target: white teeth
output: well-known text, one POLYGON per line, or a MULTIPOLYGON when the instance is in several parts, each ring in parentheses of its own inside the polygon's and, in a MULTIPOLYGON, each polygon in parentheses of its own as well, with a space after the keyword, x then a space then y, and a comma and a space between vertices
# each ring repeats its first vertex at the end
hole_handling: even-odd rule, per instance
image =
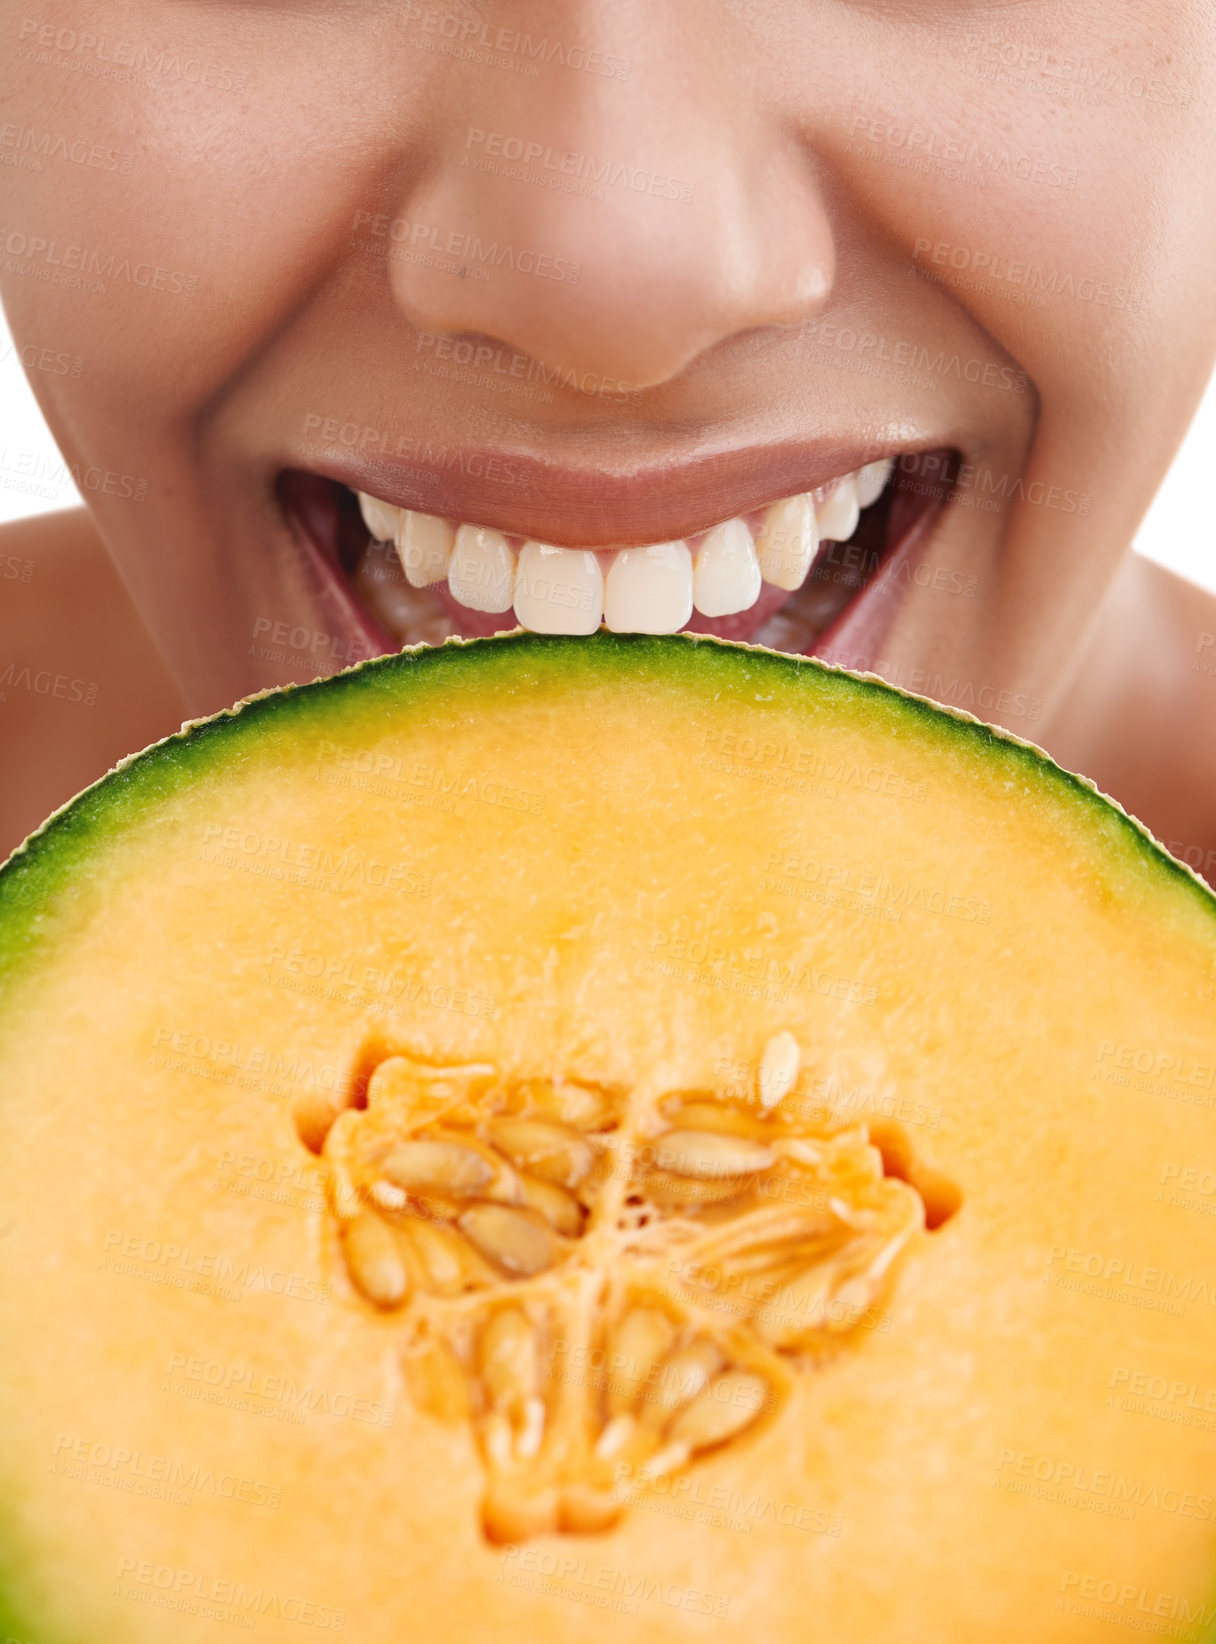
POLYGON ((762 581, 791 593, 804 584, 822 540, 846 541, 856 529, 860 511, 876 502, 891 478, 896 458, 888 456, 841 477, 828 492, 802 493, 775 501, 766 510, 755 542, 746 521, 736 517, 709 530, 699 543, 695 563, 685 540, 615 550, 606 576, 599 567, 605 555, 528 540, 520 551, 518 568, 508 539, 497 529, 463 524, 456 530, 442 517, 392 506, 369 494, 357 492, 361 514, 373 539, 394 543, 408 585, 421 590, 446 579, 454 599, 473 610, 496 614, 514 609, 521 626, 539 633, 587 635, 603 620, 612 632, 668 633, 685 626, 694 608, 711 619, 746 611, 758 600, 762 581))
POLYGON ((514 592, 514 613, 522 626, 535 633, 589 635, 599 627, 604 603, 604 579, 594 552, 569 550, 529 540, 520 548, 514 592))
POLYGON ((446 521, 439 517, 410 510, 401 510, 394 541, 397 553, 407 580, 413 588, 421 588, 442 581, 447 577, 454 544, 454 533, 446 521))
POLYGON ((839 480, 829 496, 815 506, 820 537, 835 541, 845 541, 851 536, 858 522, 860 508, 856 475, 848 474, 839 480))
POLYGON ((888 457, 865 465, 856 472, 857 489, 859 506, 863 509, 875 502, 887 484, 894 467, 894 457, 888 457))
POLYGON ((393 541, 399 517, 403 511, 368 494, 357 492, 361 515, 373 538, 383 541, 393 541))
POLYGON ((743 611, 755 603, 761 588, 761 572, 750 531, 743 520, 736 518, 713 528, 703 539, 696 556, 693 585, 693 599, 696 610, 706 617, 719 617, 743 611))
POLYGON ((693 570, 691 553, 683 540, 618 550, 604 583, 604 620, 610 631, 658 634, 677 631, 691 618, 693 601, 693 570))
POLYGON ((448 584, 453 597, 468 608, 486 613, 502 613, 511 609, 514 590, 514 557, 504 535, 497 530, 465 524, 457 531, 448 572, 448 584))
POLYGON ((765 581, 784 590, 792 591, 802 587, 818 547, 817 513, 810 494, 804 493, 773 503, 766 511, 756 546, 759 567, 765 581))

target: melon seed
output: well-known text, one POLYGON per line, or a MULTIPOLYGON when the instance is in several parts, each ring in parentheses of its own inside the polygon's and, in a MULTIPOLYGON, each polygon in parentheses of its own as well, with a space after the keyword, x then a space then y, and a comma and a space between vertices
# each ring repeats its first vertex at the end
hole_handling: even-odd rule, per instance
POLYGON ((637 1306, 627 1311, 614 1334, 606 1399, 608 1414, 613 1417, 627 1414, 636 1407, 642 1387, 649 1380, 654 1368, 669 1350, 675 1336, 675 1327, 667 1314, 655 1307, 637 1306))
POLYGON ((584 1208, 569 1190, 556 1184, 528 1174, 520 1174, 519 1185, 523 1201, 544 1216, 563 1237, 576 1238, 582 1234, 585 1217, 584 1208))
POLYGON ((420 1282, 430 1291, 449 1296, 461 1293, 474 1280, 468 1269, 467 1248, 462 1240, 446 1225, 413 1217, 402 1230, 411 1252, 416 1260, 420 1282))
POLYGON ((735 1370, 719 1374, 673 1419, 667 1435, 669 1441, 686 1444, 692 1452, 720 1444, 742 1432, 756 1420, 768 1401, 769 1389, 765 1379, 753 1372, 735 1370))
POLYGON ((571 1082, 560 1082, 554 1087, 553 1098, 559 1116, 568 1123, 586 1130, 603 1128, 609 1117, 605 1096, 601 1092, 571 1082))
POLYGON ((689 1403, 699 1395, 708 1384, 712 1375, 722 1367, 723 1357, 717 1345, 702 1337, 676 1350, 664 1361, 660 1377, 658 1402, 643 1413, 649 1425, 664 1419, 665 1414, 689 1403))
POLYGON ((483 1330, 478 1345, 478 1371, 492 1406, 497 1409, 510 1409, 534 1393, 538 1383, 538 1362, 536 1333, 523 1311, 517 1307, 504 1307, 494 1313, 483 1330))
POLYGON ((552 1266, 559 1252, 554 1234, 543 1222, 514 1207, 483 1201, 469 1208, 457 1219, 460 1229, 475 1247, 502 1271, 512 1276, 530 1277, 552 1266))
POLYGON ((469 1197, 481 1191, 490 1180, 494 1172, 489 1162, 473 1149, 449 1142, 415 1139, 398 1144, 380 1166, 381 1173, 389 1182, 409 1192, 454 1197, 469 1197))
POLYGON ((408 1286, 406 1270, 392 1232, 373 1211, 365 1210, 340 1224, 344 1257, 352 1280, 367 1299, 378 1307, 389 1309, 399 1306, 406 1297, 408 1286))
POLYGON ((531 1459, 539 1452, 544 1434, 546 1410, 543 1400, 538 1396, 533 1395, 525 1399, 523 1403, 516 1446, 517 1453, 521 1459, 531 1459))
POLYGON ((509 1419, 503 1412, 493 1411, 483 1420, 481 1430, 483 1445, 487 1458, 499 1471, 510 1471, 514 1462, 513 1437, 509 1419))
POLYGON ((625 1446, 633 1436, 637 1425, 633 1414, 621 1413, 612 1416, 601 1432, 595 1446, 595 1455, 601 1459, 609 1459, 625 1446))
POLYGON ((683 1176, 703 1180, 717 1180, 751 1174, 768 1169, 774 1163, 774 1154, 767 1145, 742 1137, 693 1129, 673 1129, 663 1134, 656 1144, 656 1163, 662 1168, 683 1176))
POLYGON ((647 1472, 653 1476, 663 1476, 674 1472, 685 1465, 689 1459, 690 1451, 686 1443, 678 1442, 666 1445, 649 1459, 646 1465, 647 1472))
POLYGON ((582 1136, 567 1127, 550 1121, 501 1115, 490 1122, 489 1131, 493 1144, 523 1170, 566 1188, 573 1188, 589 1173, 594 1159, 590 1146, 582 1136))
POLYGON ((671 1122, 680 1129, 693 1128, 712 1132, 753 1137, 758 1124, 754 1114, 745 1114, 735 1107, 717 1102, 695 1098, 682 1101, 672 1109, 665 1109, 671 1122))
MULTIPOLYGON (((777 1349, 792 1349, 811 1335, 832 1326, 830 1306, 833 1291, 840 1278, 839 1264, 833 1261, 822 1261, 790 1274, 788 1282, 783 1274, 776 1276, 776 1291, 755 1309, 754 1323, 763 1337, 777 1349)), ((847 1320, 846 1328, 858 1322, 855 1316, 847 1320)))
POLYGON ((877 1287, 877 1279, 868 1272, 862 1272, 854 1275, 839 1286, 835 1296, 836 1314, 827 1321, 828 1327, 839 1330, 846 1329, 859 1321, 873 1301, 877 1287))
POLYGON ((392 1211, 399 1211, 405 1208, 408 1199, 404 1190, 386 1181, 378 1180, 373 1183, 369 1191, 369 1196, 380 1208, 392 1211))
POLYGON ((766 1109, 773 1107, 793 1088, 799 1072, 801 1055, 799 1046, 792 1033, 786 1030, 771 1038, 765 1046, 758 1069, 757 1086, 761 1104, 766 1109))

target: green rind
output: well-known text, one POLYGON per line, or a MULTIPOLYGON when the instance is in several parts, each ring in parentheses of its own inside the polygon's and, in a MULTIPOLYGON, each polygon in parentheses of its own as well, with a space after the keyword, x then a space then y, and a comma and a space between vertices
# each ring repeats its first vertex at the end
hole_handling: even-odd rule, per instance
POLYGON ((904 711, 912 722, 971 744, 1009 750, 1038 781, 1053 782, 1088 809, 1099 828, 1139 856, 1145 867, 1178 881, 1216 918, 1216 896, 1189 867, 1173 858, 1148 830, 1087 779, 1064 770, 1040 747, 964 712, 893 686, 876 675, 856 673, 821 662, 703 635, 616 635, 603 630, 590 637, 539 636, 520 630, 511 634, 418 647, 367 661, 321 680, 259 693, 212 717, 185 724, 179 732, 131 756, 58 810, 0 866, 0 979, 41 943, 52 898, 74 892, 73 873, 85 866, 91 846, 201 774, 216 758, 240 754, 243 737, 267 723, 310 710, 318 698, 335 711, 357 691, 363 704, 381 694, 398 705, 429 685, 451 692, 452 671, 476 667, 478 687, 516 689, 538 678, 541 670, 590 671, 602 677, 651 677, 656 683, 690 681, 716 699, 757 700, 756 681, 823 694, 838 702, 865 700, 904 711))

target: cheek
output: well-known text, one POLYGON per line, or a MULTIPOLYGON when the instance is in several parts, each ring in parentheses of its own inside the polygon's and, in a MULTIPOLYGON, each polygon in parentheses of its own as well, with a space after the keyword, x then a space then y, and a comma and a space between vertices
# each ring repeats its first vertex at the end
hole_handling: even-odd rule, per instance
POLYGON ((116 395, 156 393, 167 380, 165 339, 189 329, 188 310, 197 292, 200 274, 180 257, 173 234, 162 227, 189 206, 167 190, 152 114, 157 99, 211 98, 207 63, 192 41, 176 50, 156 39, 130 8, 115 7, 105 30, 79 8, 60 7, 55 24, 21 24, 28 34, 0 81, 5 113, 0 153, 17 154, 19 163, 5 165, 5 207, 0 223, 0 277, 13 328, 23 344, 69 351, 79 359, 84 399, 103 384, 110 404, 116 395))
MULTIPOLYGON (((873 30, 865 50, 851 55, 865 70, 854 74, 830 121, 817 111, 806 120, 808 141, 832 144, 848 205, 870 214, 892 236, 911 276, 973 314, 1038 385, 1073 415, 1104 418, 1188 368, 1175 339, 1188 314, 1208 315, 1214 214, 1195 209, 1196 177, 1216 154, 1212 37, 1192 7, 1155 6, 1151 19, 1122 0, 1100 6, 1088 1, 1066 14, 1039 2, 1018 8, 1016 24, 1005 9, 977 6, 956 26, 856 21, 849 27, 873 30)), ((794 60, 814 65, 809 33, 794 60)), ((828 56, 838 61, 843 46, 832 39, 828 56)))
POLYGON ((102 31, 87 7, 60 7, 55 25, 33 25, 0 80, 4 110, 0 152, 19 161, 2 167, 6 201, 0 221, 0 286, 17 337, 80 354, 96 382, 105 379, 108 406, 139 418, 155 408, 161 420, 200 407, 343 256, 387 154, 402 143, 400 123, 382 120, 379 148, 369 132, 352 141, 341 85, 375 82, 373 42, 353 31, 340 37, 351 57, 341 65, 309 35, 307 22, 294 32, 224 10, 195 16, 136 6, 114 6, 102 31))

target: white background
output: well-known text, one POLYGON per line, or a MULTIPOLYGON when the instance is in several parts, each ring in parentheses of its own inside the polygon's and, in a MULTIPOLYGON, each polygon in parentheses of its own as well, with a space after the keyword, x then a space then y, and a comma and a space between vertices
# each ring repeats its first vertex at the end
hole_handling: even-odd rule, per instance
MULTIPOLYGON (((1188 434, 1140 530, 1136 545, 1143 554, 1216 593, 1216 501, 1212 494, 1212 473, 1216 452, 1216 380, 1214 376, 1188 434)), ((0 314, 0 523, 40 512, 73 506, 80 501, 35 401, 5 323, 0 314)))

